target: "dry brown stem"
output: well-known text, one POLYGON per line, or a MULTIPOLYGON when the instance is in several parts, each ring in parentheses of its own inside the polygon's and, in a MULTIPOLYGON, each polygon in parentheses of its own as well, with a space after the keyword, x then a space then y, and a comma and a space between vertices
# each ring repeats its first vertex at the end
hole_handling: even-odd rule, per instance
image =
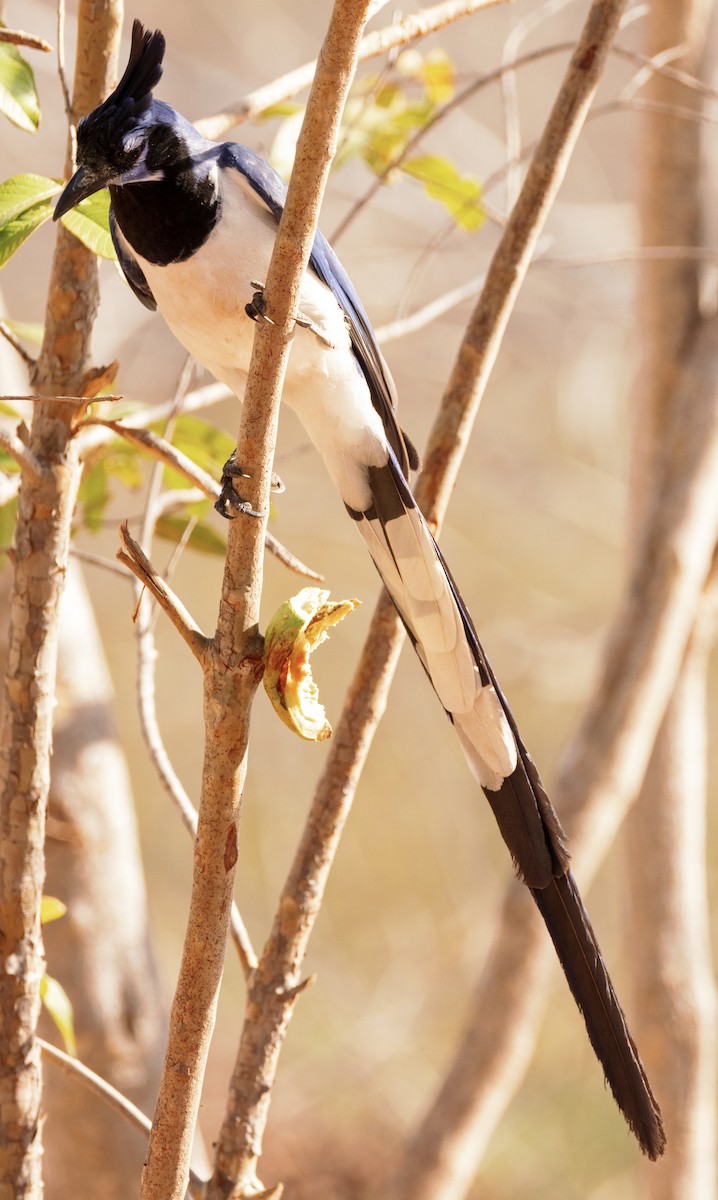
POLYGON ((44 39, 36 35, 17 30, 4 29, 0 29, 0 43, 7 43, 18 46, 39 50, 45 52, 51 52, 52 48, 44 39))
MULTIPOLYGON (((236 861, 241 794, 246 769, 249 711, 261 670, 261 641, 258 626, 265 520, 241 516, 230 525, 226 565, 217 628, 205 672, 205 757, 190 911, 178 983, 172 1008, 166 1060, 141 1189, 142 1200, 181 1200, 187 1180, 189 1153, 223 965, 236 861)), ((294 171, 265 286, 266 308, 271 321, 258 323, 239 433, 237 454, 251 478, 243 480, 245 494, 255 511, 268 512, 272 460, 282 382, 291 345, 301 281, 309 259, 322 193, 335 145, 341 112, 355 65, 359 39, 369 0, 337 0, 319 63, 298 147, 294 171)), ((229 1159, 225 1124, 218 1145, 222 1183, 216 1189, 217 1172, 207 1192, 225 1196, 235 1186, 258 1192, 253 1156, 245 1166, 229 1159)), ((235 1129, 238 1118, 236 1105, 229 1120, 235 1129)))
MULTIPOLYGON (((40 923, 40 902, 44 877, 44 831, 48 791, 57 643, 58 606, 67 564, 69 531, 79 477, 79 462, 72 432, 73 408, 48 402, 37 406, 27 449, 44 468, 40 476, 26 470, 21 484, 13 561, 15 569, 8 656, 0 733, 0 1007, 3 1023, 0 1044, 0 1105, 3 1151, 0 1167, 0 1192, 29 1199, 42 1195, 40 1116, 41 1073, 35 1034, 40 1005, 39 989, 44 963, 40 923)), ((33 384, 44 395, 84 391, 89 359, 89 334, 94 308, 95 258, 62 228, 58 231, 42 351, 33 371, 33 384)), ((78 13, 78 67, 75 79, 75 102, 79 112, 86 112, 101 100, 113 73, 114 50, 119 32, 119 8, 107 0, 102 6, 83 0, 78 13)))
POLYGON ((130 534, 127 522, 123 522, 120 527, 121 548, 117 553, 117 557, 151 593, 189 647, 202 666, 208 651, 209 642, 183 604, 161 576, 157 572, 139 545, 130 534))
MULTIPOLYGON (((283 347, 285 362, 302 276, 309 259, 322 194, 335 148, 345 100, 355 70, 360 38, 369 10, 368 0, 336 0, 318 63, 297 148, 295 166, 267 280, 267 311, 276 325, 261 327, 255 340, 255 355, 267 340, 267 330, 277 329, 284 343, 277 340, 275 354, 283 347), (280 273, 284 273, 285 287, 279 291, 280 273), (293 261, 295 269, 290 273, 286 267, 293 261)), ((231 1082, 229 1102, 216 1147, 215 1169, 207 1191, 208 1198, 252 1196, 262 1191, 256 1172, 283 1030, 302 986, 300 979, 271 964, 262 959, 251 982, 245 1023, 231 1082), (285 1016, 279 1018, 280 1032, 273 1038, 270 1026, 279 1004, 285 1016), (271 996, 272 1015, 268 1023, 263 1004, 271 996)), ((256 425, 253 375, 250 371, 238 457, 245 464, 253 448, 256 425)), ((268 492, 248 492, 248 500, 263 511, 268 492)), ((270 429, 274 436, 280 382, 275 387, 275 415, 270 429)), ((256 556, 251 568, 257 576, 261 562, 256 556)), ((218 634, 220 645, 223 631, 221 613, 218 634)), ((254 486, 256 476, 252 469, 250 485, 254 486)))
MULTIPOLYGON (((507 0, 443 0, 443 2, 410 15, 393 25, 366 35, 362 40, 359 52, 358 62, 363 62, 382 55, 436 31, 455 21, 481 10, 502 3, 507 0)), ((317 65, 315 60, 299 67, 279 79, 252 92, 241 101, 213 115, 198 119, 195 124, 207 138, 219 139, 235 126, 248 120, 275 104, 293 97, 311 85, 317 65)))

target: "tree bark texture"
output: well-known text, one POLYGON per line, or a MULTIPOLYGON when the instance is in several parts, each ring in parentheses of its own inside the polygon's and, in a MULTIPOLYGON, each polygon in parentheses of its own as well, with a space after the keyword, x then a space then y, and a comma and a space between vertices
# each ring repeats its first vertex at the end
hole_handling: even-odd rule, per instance
MULTIPOLYGON (((663 1108, 669 1147, 663 1162, 641 1172, 640 1189, 646 1200, 699 1200, 716 1194, 716 985, 711 958, 706 867, 706 673, 715 620, 713 587, 708 585, 639 797, 626 829, 629 858, 631 954, 635 969, 637 1035, 663 1108)), ((695 397, 718 390, 718 338, 714 318, 703 317, 700 306, 701 263, 687 259, 641 263, 638 311, 643 337, 634 434, 632 508, 636 530, 653 478, 662 471, 669 451, 680 471, 681 423, 692 418, 683 405, 680 418, 675 417, 680 392, 689 389, 695 397)), ((647 112, 642 119, 640 209, 643 244, 697 247, 704 243, 706 222, 703 207, 712 181, 705 178, 702 142, 704 126, 664 112, 647 112)), ((674 66, 701 78, 704 73, 710 19, 715 16, 712 0, 654 0, 647 19, 648 54, 652 56, 680 46, 674 66)), ((701 111, 703 97, 658 74, 649 82, 651 100, 701 111)))

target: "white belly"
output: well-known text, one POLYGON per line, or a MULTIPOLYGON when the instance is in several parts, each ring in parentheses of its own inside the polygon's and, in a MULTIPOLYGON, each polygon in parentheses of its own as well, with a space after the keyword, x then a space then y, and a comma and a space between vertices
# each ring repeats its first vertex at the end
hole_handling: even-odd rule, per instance
MULTIPOLYGON (((185 348, 215 376, 241 397, 250 360, 255 324, 244 310, 256 290, 255 283, 265 283, 276 227, 273 218, 255 202, 247 198, 243 187, 230 182, 223 189, 221 218, 205 244, 188 261, 157 267, 136 255, 164 319, 185 348)), ((294 408, 319 451, 346 504, 361 510, 370 502, 364 467, 387 462, 386 440, 382 423, 372 404, 366 380, 357 368, 342 310, 328 287, 313 273, 306 274, 301 293, 300 313, 312 321, 323 335, 297 327, 284 387, 284 400, 294 408)))

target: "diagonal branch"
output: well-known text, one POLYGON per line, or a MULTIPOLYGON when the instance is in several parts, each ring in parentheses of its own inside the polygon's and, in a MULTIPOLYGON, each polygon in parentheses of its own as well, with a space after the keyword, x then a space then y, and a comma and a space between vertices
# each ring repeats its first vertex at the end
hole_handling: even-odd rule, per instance
POLYGON ((151 593, 189 647, 202 666, 206 658, 209 642, 183 604, 161 576, 157 572, 138 543, 133 539, 129 532, 128 524, 125 520, 120 527, 121 548, 117 551, 117 557, 151 593))
MULTIPOLYGON (((505 0, 443 0, 443 2, 407 16, 392 26, 367 34, 360 44, 358 62, 363 62, 382 55, 417 40, 477 11, 505 2, 505 0)), ((196 120, 195 124, 206 137, 217 140, 237 125, 247 121, 272 106, 293 97, 311 85, 317 66, 315 60, 299 67, 279 79, 252 92, 241 101, 215 114, 196 120)))

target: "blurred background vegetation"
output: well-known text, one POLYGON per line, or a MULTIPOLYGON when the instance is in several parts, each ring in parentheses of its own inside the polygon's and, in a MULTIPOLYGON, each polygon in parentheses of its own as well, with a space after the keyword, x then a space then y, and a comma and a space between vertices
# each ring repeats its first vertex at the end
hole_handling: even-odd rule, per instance
MULTIPOLYGON (((625 567, 628 448, 640 345, 636 322, 637 150, 640 123, 626 90, 639 69, 635 61, 615 53, 509 326, 441 538, 442 547, 549 791, 560 754, 581 714, 625 567)), ((414 656, 404 653, 337 861, 307 964, 318 980, 299 1003, 284 1053, 266 1144, 266 1177, 289 1180, 309 1163, 342 1164, 344 1195, 419 1114, 439 1082, 462 1025, 512 867, 491 817, 414 656)), ((421 153, 443 155, 482 187, 490 215, 468 232, 417 181, 398 173, 354 219, 336 246, 376 326, 381 327, 483 274, 507 210, 505 99, 497 82, 485 87, 427 135, 421 153)), ((531 1070, 492 1142, 471 1197, 493 1200, 525 1195, 535 1200, 634 1200, 636 1150, 609 1098, 559 969, 554 967, 551 1003, 531 1070)), ((261 4, 188 3, 147 0, 126 15, 163 29, 169 48, 159 95, 192 119, 204 116, 315 55, 330 7, 266 0, 261 4)), ((107 571, 88 567, 86 574, 116 688, 117 718, 136 797, 155 947, 164 990, 169 999, 184 932, 192 847, 149 763, 135 704, 136 661, 130 586, 107 571)), ((283 413, 276 465, 287 491, 275 498, 271 532, 324 576, 334 597, 360 597, 364 607, 337 629, 313 665, 328 716, 336 722, 378 591, 378 580, 313 449, 291 413, 283 413)), ((255 704, 250 769, 241 830, 238 904, 256 946, 262 944, 328 748, 292 739, 261 695, 255 704)), ((506 57, 547 50, 515 73, 521 144, 528 148, 544 126, 568 52, 550 50, 575 38, 586 11, 583 2, 519 0, 447 29, 419 46, 446 55, 456 89, 493 70, 506 57)), ((141 309, 110 262, 102 264, 101 306, 93 340, 95 361, 120 360, 117 388, 129 400, 151 404, 174 394, 184 355, 159 317, 141 309)), ((401 421, 421 451, 472 304, 468 301, 385 347, 400 396, 401 421)), ((171 629, 158 622, 160 722, 174 765, 192 796, 198 793, 203 743, 200 676, 171 629)), ((65 120, 53 58, 32 58, 44 119, 36 137, 0 124, 4 173, 62 174, 65 120)), ((625 1006, 631 1012, 624 878, 631 865, 618 843, 591 890, 590 911, 625 1006)), ((2 272, 0 301, 7 316, 29 324, 42 322, 54 231, 46 224, 2 272)), ((230 953, 203 1104, 202 1124, 210 1140, 221 1117, 244 1001, 242 974, 230 953)), ((173 584, 204 629, 214 628, 222 558, 186 550, 173 584)), ((114 482, 97 531, 78 528, 77 546, 113 558, 118 519, 142 513, 142 493, 114 482)), ((321 226, 329 237, 373 178, 357 154, 334 170, 321 226)), ((287 148, 286 114, 254 121, 231 136, 280 159, 287 148)), ((54 4, 23 0, 21 13, 10 2, 5 18, 55 42, 54 4)), ((270 556, 263 603, 264 620, 301 584, 270 556)), ((620 47, 641 52, 646 6, 636 6, 619 37, 620 47)), ((238 418, 236 402, 227 398, 211 416, 234 439, 238 418)), ((383 83, 400 78, 405 95, 419 102, 423 88, 389 67, 383 83)), ((53 930, 48 930, 48 966, 73 996, 73 983, 53 961, 53 930)), ((715 853, 709 867, 712 911, 718 901, 715 853)), ((17 368, 4 344, 0 361, 8 380, 17 368)), ((370 63, 359 70, 363 86, 384 67, 370 63)), ((66 54, 72 63, 74 29, 69 5, 66 54)), ((714 805, 708 846, 717 844, 714 805)))

